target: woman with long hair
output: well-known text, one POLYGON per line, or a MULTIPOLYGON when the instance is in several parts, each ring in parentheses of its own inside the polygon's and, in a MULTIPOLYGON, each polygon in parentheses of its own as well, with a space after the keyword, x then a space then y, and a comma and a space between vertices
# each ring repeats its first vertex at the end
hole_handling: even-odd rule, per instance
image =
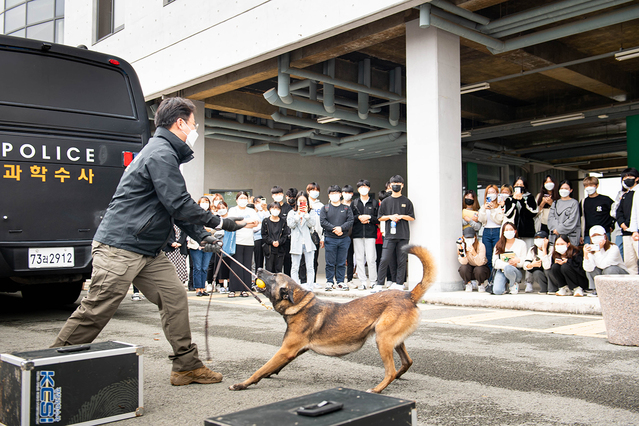
MULTIPOLYGON (((260 224, 260 219, 255 210, 247 207, 248 203, 248 193, 244 191, 239 191, 236 195, 236 206, 231 208, 228 213, 230 217, 241 218, 246 221, 246 226, 236 231, 236 250, 233 257, 250 271, 252 263, 254 243, 253 234, 253 228, 260 224)), ((240 292, 241 297, 248 297, 249 295, 244 285, 251 287, 252 279, 252 275, 233 261, 230 266, 232 271, 230 279, 229 292, 228 297, 235 297, 235 292, 240 292)))
POLYGON ((536 218, 539 225, 537 231, 543 231, 550 234, 548 227, 548 218, 551 205, 560 198, 558 190, 559 190, 559 186, 552 175, 546 175, 536 199, 538 207, 538 212, 536 218))
POLYGON ((472 227, 477 233, 481 228, 481 222, 479 222, 479 211, 480 207, 474 190, 466 190, 463 197, 462 204, 462 228, 472 227))
POLYGON ((519 289, 518 282, 521 281, 523 275, 521 270, 525 259, 527 250, 525 242, 517 237, 517 230, 512 222, 506 222, 502 228, 502 233, 501 237, 495 246, 493 256, 493 268, 496 269, 493 288, 493 294, 500 295, 505 293, 506 289, 506 284, 508 281, 509 289, 511 294, 517 294, 519 289))
POLYGON ((466 284, 465 291, 472 292, 476 284, 479 292, 485 292, 485 287, 484 283, 490 276, 490 270, 487 265, 486 248, 478 239, 474 230, 470 227, 463 230, 463 236, 458 244, 458 260, 460 264, 458 271, 460 275, 466 284))
POLYGON ((569 238, 572 245, 577 246, 580 244, 580 235, 581 231, 580 218, 580 209, 579 202, 575 199, 570 197, 573 190, 572 184, 569 180, 565 180, 560 183, 559 193, 560 199, 554 202, 550 208, 548 220, 548 226, 551 233, 551 243, 560 235, 565 235, 569 238))
POLYGON ((587 277, 583 268, 583 252, 579 249, 578 245, 572 243, 571 237, 563 234, 556 237, 552 259, 552 265, 549 271, 549 276, 554 286, 558 288, 556 296, 569 296, 584 297, 583 289, 588 283, 587 277))
MULTIPOLYGON (((187 245, 189 249, 189 253, 191 257, 193 266, 193 286, 196 292, 196 296, 207 296, 206 287, 207 270, 211 259, 212 253, 203 251, 203 247, 198 242, 193 240, 189 237, 187 241, 187 245)), ((198 202, 201 208, 208 211, 210 208, 210 202, 208 197, 202 196, 198 202)))
POLYGON ((495 185, 488 185, 485 190, 485 198, 484 203, 479 210, 478 218, 484 228, 482 238, 482 242, 485 247, 487 260, 487 267, 492 271, 492 256, 494 247, 500 237, 500 231, 502 223, 504 219, 504 215, 502 207, 498 204, 498 196, 499 188, 495 185))
POLYGON ((302 255, 304 255, 306 267, 307 279, 306 287, 311 292, 314 287, 313 277, 315 276, 313 263, 314 253, 317 248, 312 241, 311 234, 315 228, 319 220, 315 211, 310 207, 307 195, 304 191, 300 191, 297 195, 295 205, 292 210, 287 216, 287 224, 290 231, 290 250, 292 263, 291 272, 291 278, 300 285, 299 271, 302 255))

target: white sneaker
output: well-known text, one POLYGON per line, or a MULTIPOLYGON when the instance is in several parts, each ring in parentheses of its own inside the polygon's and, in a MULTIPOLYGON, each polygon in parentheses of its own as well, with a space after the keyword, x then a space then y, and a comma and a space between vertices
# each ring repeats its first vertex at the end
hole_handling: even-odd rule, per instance
POLYGON ((360 284, 357 288, 357 290, 366 290, 367 288, 365 284, 360 284))
POLYGON ((347 284, 341 283, 337 283, 335 287, 336 290, 341 291, 349 291, 349 287, 347 284))
POLYGON ((562 286, 555 294, 558 296, 568 296, 572 295, 572 291, 570 290, 568 286, 562 286))
POLYGON ((472 288, 473 290, 477 290, 478 288, 478 282, 475 280, 471 280, 472 288))
POLYGON ((514 295, 518 294, 519 287, 518 284, 514 284, 510 286, 510 294, 514 295))
POLYGON ((526 286, 525 293, 532 293, 534 292, 533 288, 533 284, 531 283, 527 283, 526 286))
POLYGON ((382 286, 385 288, 390 288, 397 283, 393 282, 384 282, 386 283, 382 286))
POLYGON ((396 283, 392 283, 389 287, 389 290, 405 290, 405 289, 404 285, 396 283))
POLYGON ((486 291, 486 285, 484 284, 482 284, 478 286, 478 292, 481 293, 485 293, 486 291))
POLYGON ((581 287, 577 287, 574 291, 573 296, 576 297, 583 297, 584 295, 583 289, 581 287))
POLYGON ((138 293, 134 293, 131 298, 134 301, 140 301, 142 300, 140 294, 138 293))
POLYGON ((314 285, 314 289, 323 289, 324 287, 323 285, 319 283, 315 283, 314 285))
POLYGON ((465 288, 465 292, 472 292, 473 290, 473 286, 471 282, 470 282, 466 284, 465 288))
POLYGON ((370 293, 375 293, 380 292, 384 290, 384 287, 376 284, 377 285, 373 285, 370 290, 370 293))

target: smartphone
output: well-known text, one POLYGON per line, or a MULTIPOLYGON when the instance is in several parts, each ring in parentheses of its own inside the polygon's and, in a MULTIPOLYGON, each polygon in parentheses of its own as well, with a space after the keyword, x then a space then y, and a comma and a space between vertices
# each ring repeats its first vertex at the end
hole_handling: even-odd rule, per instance
POLYGON ((305 201, 300 201, 299 205, 300 209, 305 210, 306 210, 307 206, 307 202, 305 201))

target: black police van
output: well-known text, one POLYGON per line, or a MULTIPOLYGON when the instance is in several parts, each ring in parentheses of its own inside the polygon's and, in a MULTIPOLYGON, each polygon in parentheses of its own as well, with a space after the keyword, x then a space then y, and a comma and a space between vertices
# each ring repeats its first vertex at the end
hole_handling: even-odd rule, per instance
POLYGON ((131 65, 119 58, 79 48, 0 35, 0 169, 0 291, 7 292, 21 291, 24 297, 48 304, 74 303, 91 271, 91 241, 126 166, 149 139, 149 122, 139 81, 131 65))

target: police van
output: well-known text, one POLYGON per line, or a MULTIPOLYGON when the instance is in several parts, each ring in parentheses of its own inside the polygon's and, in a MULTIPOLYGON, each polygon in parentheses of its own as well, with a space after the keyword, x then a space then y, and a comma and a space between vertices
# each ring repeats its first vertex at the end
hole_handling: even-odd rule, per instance
POLYGON ((91 274, 91 241, 126 166, 149 139, 150 131, 146 107, 138 79, 131 65, 116 57, 74 47, 0 35, 0 159, 0 291, 7 292, 21 291, 24 297, 50 304, 72 303, 78 298, 84 282, 91 274))

